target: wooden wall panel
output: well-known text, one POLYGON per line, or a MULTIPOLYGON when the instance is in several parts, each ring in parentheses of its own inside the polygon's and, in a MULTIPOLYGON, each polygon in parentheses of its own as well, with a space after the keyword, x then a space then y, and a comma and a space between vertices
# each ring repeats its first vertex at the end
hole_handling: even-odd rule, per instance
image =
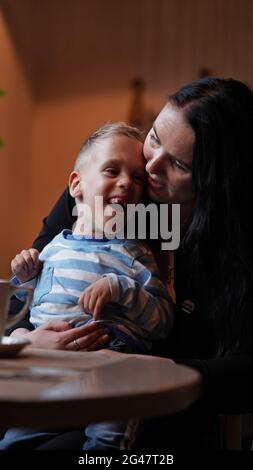
MULTIPOLYGON (((1 81, 6 74, 7 66, 15 56, 16 64, 12 69, 13 76, 7 85, 8 91, 13 97, 10 108, 1 115, 7 134, 15 136, 17 127, 21 129, 22 151, 13 153, 12 148, 8 143, 4 152, 11 152, 16 161, 12 160, 12 167, 15 174, 13 186, 18 214, 23 214, 25 200, 29 197, 31 204, 25 203, 27 211, 24 221, 18 216, 18 230, 14 231, 15 220, 11 221, 12 238, 11 247, 4 255, 5 259, 22 244, 29 246, 40 226, 41 219, 49 210, 67 181, 79 145, 89 132, 107 120, 125 120, 128 116, 131 97, 130 82, 133 78, 142 77, 146 82, 145 106, 150 115, 155 115, 164 103, 166 95, 184 83, 198 77, 202 68, 207 68, 215 75, 232 76, 253 85, 253 0, 59 0, 1 0, 0 6, 2 17, 1 30, 8 38, 11 48, 2 44, 0 59, 0 88, 6 86, 1 81), (16 113, 15 120, 9 118, 16 109, 20 109, 20 99, 23 112, 16 113)), ((6 191, 2 185, 0 197, 2 201, 6 191)), ((0 114, 6 108, 0 103, 0 114)))

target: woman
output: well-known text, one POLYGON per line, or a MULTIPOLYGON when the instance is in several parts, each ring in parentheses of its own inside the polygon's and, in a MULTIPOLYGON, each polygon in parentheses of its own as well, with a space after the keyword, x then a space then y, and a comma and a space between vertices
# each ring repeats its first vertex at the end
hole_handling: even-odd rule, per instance
MULTIPOLYGON (((248 224, 251 206, 251 181, 253 174, 253 93, 242 82, 209 77, 187 85, 170 97, 156 120, 145 141, 144 154, 147 160, 148 184, 148 194, 154 201, 166 203, 180 203, 183 229, 181 247, 174 254, 176 304, 174 329, 168 340, 154 346, 154 353, 168 357, 199 370, 202 375, 202 396, 190 409, 173 416, 150 420, 143 426, 143 432, 138 443, 139 449, 172 448, 218 448, 218 414, 223 413, 235 413, 252 412, 253 380, 253 319, 252 246, 248 224)), ((64 228, 73 226, 73 219, 71 215, 73 202, 66 190, 45 222, 42 231, 33 246, 40 249, 57 233, 64 228)), ((63 349, 73 349, 73 337, 67 337, 66 325, 52 325, 47 328, 27 333, 36 346, 59 346, 63 349)), ((96 349, 105 339, 95 325, 94 330, 80 340, 88 349, 96 349)), ((17 329, 13 334, 20 334, 17 329)))

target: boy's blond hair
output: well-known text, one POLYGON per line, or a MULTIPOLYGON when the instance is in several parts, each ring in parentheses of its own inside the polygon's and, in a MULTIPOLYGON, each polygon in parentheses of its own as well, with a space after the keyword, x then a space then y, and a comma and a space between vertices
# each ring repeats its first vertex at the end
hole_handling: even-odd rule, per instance
POLYGON ((117 122, 115 123, 108 123, 102 126, 93 132, 84 142, 81 147, 75 163, 75 169, 79 169, 84 155, 90 150, 94 143, 98 142, 109 137, 118 136, 123 136, 136 139, 143 143, 144 139, 142 131, 135 127, 133 127, 123 122, 117 122))

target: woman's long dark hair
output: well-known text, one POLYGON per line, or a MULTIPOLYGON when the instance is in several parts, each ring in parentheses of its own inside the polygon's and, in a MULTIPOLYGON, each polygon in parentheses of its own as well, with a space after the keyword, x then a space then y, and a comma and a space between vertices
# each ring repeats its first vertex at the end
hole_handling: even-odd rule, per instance
POLYGON ((185 248, 191 253, 196 277, 205 280, 211 312, 220 342, 226 350, 249 348, 247 343, 253 342, 253 337, 249 335, 253 330, 253 280, 252 276, 253 254, 252 245, 253 239, 250 229, 250 221, 252 212, 253 176, 253 93, 246 85, 236 80, 207 77, 185 86, 175 94, 169 98, 169 102, 183 110, 186 121, 195 132, 195 145, 193 159, 193 187, 196 198, 191 220, 183 242, 185 248))

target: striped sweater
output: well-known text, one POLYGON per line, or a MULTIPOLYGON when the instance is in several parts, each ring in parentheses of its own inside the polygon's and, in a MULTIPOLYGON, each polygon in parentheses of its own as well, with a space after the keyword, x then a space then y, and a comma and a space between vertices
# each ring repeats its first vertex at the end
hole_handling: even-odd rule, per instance
POLYGON ((31 308, 31 321, 36 328, 48 320, 59 319, 69 321, 79 318, 83 321, 90 321, 92 316, 84 312, 78 305, 79 297, 88 286, 104 276, 108 278, 112 295, 112 301, 105 306, 102 316, 104 322, 119 330, 136 342, 142 342, 142 350, 150 350, 152 339, 159 339, 167 336, 172 324, 172 302, 163 284, 159 278, 158 269, 151 251, 141 242, 134 240, 100 240, 73 236, 71 230, 64 230, 47 245, 40 254, 40 258, 43 263, 43 268, 39 276, 33 281, 34 291, 34 296, 31 308))

